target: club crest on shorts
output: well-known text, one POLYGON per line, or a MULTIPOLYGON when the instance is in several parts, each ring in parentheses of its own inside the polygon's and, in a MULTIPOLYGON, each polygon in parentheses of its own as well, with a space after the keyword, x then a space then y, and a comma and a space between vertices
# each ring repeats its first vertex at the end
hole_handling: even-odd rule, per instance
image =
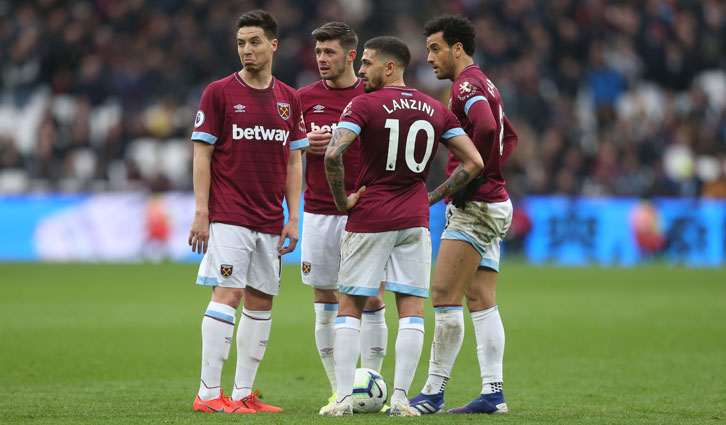
POLYGON ((228 278, 232 275, 233 271, 233 265, 227 264, 221 264, 220 267, 220 272, 223 278, 228 278))
POLYGON ((284 120, 288 120, 290 116, 290 105, 289 103, 277 102, 277 110, 279 114, 284 120))
POLYGON ((307 276, 308 275, 310 274, 311 270, 311 263, 307 262, 302 262, 302 273, 307 276))

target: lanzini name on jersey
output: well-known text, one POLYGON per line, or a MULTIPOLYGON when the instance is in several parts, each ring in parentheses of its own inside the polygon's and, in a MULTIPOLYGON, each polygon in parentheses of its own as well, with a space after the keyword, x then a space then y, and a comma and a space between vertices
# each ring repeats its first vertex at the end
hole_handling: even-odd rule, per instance
POLYGON ((400 98, 398 99, 392 99, 392 104, 390 108, 384 104, 382 107, 386 110, 388 114, 392 114, 394 111, 404 109, 410 109, 422 111, 432 117, 434 113, 434 108, 427 103, 416 99, 408 99, 400 98))

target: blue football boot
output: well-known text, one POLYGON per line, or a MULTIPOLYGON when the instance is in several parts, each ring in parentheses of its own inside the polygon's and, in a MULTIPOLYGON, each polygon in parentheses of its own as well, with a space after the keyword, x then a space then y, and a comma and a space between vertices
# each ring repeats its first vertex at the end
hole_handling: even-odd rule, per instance
POLYGON ((465 406, 449 410, 448 413, 474 413, 497 414, 504 414, 508 413, 508 408, 503 396, 503 392, 500 392, 488 394, 482 394, 478 397, 470 402, 465 406))
POLYGON ((446 412, 444 400, 444 392, 430 395, 422 393, 410 400, 411 407, 419 411, 422 415, 429 414, 441 414, 446 412))

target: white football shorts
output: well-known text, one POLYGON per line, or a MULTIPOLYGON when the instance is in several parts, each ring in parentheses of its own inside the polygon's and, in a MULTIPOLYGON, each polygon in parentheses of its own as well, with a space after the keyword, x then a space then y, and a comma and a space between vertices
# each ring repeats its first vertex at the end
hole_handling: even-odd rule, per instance
POLYGON ((467 202, 464 210, 454 207, 452 203, 447 204, 446 215, 446 226, 442 235, 442 239, 460 240, 469 242, 482 256, 479 266, 489 268, 497 272, 499 271, 500 251, 500 243, 505 236, 511 224, 513 211, 511 200, 497 203, 491 203, 472 201, 467 202))
POLYGON ((341 251, 341 263, 339 276, 340 292, 350 295, 375 296, 379 291, 381 281, 385 281, 386 290, 425 298, 428 297, 431 271, 431 242, 429 230, 423 227, 415 227, 393 231, 376 233, 361 233, 349 232, 345 235, 341 251))
POLYGON ((330 290, 338 288, 338 275, 340 263, 340 253, 347 220, 347 215, 330 215, 316 214, 304 212, 301 240, 301 271, 303 283, 318 289, 330 290))
POLYGON ((278 295, 280 283, 281 257, 278 251, 279 235, 257 232, 244 227, 215 222, 210 224, 210 235, 208 249, 201 262, 196 282, 199 285, 232 288, 243 288, 249 286, 269 295, 278 295))

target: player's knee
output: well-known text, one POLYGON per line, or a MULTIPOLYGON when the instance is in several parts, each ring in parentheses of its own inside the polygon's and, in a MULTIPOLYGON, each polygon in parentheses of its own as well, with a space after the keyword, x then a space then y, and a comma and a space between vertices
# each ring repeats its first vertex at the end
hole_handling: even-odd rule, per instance
POLYGON ((402 318, 412 316, 423 317, 423 298, 417 297, 417 296, 397 294, 397 307, 399 315, 399 319, 402 318))
POLYGON ((489 295, 484 295, 473 293, 466 293, 466 300, 468 309, 472 312, 486 310, 495 306, 496 304, 496 299, 493 294, 489 295))
POLYGON ((455 296, 451 290, 442 285, 432 285, 431 295, 433 306, 444 304, 450 305, 457 304, 461 303, 461 297, 457 300, 455 296))
POLYGON ((215 287, 212 297, 212 301, 231 306, 236 309, 238 308, 241 302, 243 296, 244 290, 240 288, 227 288, 215 287))
POLYGON ((273 296, 262 292, 251 287, 247 287, 244 292, 244 307, 249 310, 254 311, 270 311, 272 308, 273 300, 273 296))
POLYGON ((384 305, 383 296, 382 294, 376 295, 378 296, 368 298, 365 305, 365 310, 377 310, 381 309, 384 305))
POLYGON ((332 289, 334 290, 314 289, 314 302, 317 303, 335 304, 339 302, 338 290, 332 289))

